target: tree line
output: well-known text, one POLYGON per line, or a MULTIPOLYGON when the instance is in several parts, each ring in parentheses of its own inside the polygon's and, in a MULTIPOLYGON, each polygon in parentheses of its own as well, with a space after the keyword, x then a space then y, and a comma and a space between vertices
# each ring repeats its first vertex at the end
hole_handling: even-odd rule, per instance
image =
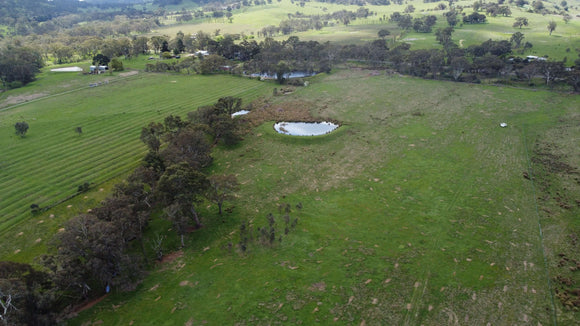
MULTIPOLYGON (((378 39, 358 45, 340 45, 327 42, 301 41, 296 35, 280 42, 269 37, 259 43, 254 40, 244 40, 238 43, 235 36, 226 34, 216 38, 201 32, 193 40, 201 47, 208 50, 213 55, 192 57, 175 61, 161 62, 148 65, 148 70, 160 72, 170 71, 179 72, 184 71, 204 74, 215 73, 248 74, 254 73, 276 75, 281 83, 285 82, 283 75, 293 71, 314 72, 330 72, 335 65, 355 62, 372 68, 391 69, 401 73, 423 78, 446 79, 461 82, 479 82, 483 79, 492 79, 507 82, 511 80, 532 83, 533 78, 542 77, 547 85, 551 87, 558 83, 568 84, 574 91, 578 91, 578 69, 567 68, 564 60, 558 61, 542 58, 532 61, 515 56, 531 49, 533 45, 525 40, 525 35, 519 31, 513 34, 509 40, 489 40, 462 48, 453 40, 454 26, 434 30, 436 41, 440 43, 441 48, 412 50, 410 44, 389 40, 390 30, 384 29, 378 32, 378 39)), ((433 18, 426 16, 419 19, 423 27, 432 25, 433 18)), ((579 58, 573 62, 576 67, 580 66, 579 58)))
POLYGON ((116 185, 111 195, 98 206, 69 220, 55 237, 47 253, 38 258, 37 262, 42 267, 39 271, 26 264, 11 262, 0 262, 0 317, 5 325, 53 325, 64 308, 81 300, 113 290, 129 290, 134 289, 150 262, 163 256, 164 245, 162 238, 149 236, 157 231, 151 230, 150 221, 153 215, 160 215, 172 223, 172 228, 179 237, 181 246, 185 246, 185 238, 190 229, 201 227, 208 216, 201 216, 198 208, 203 203, 212 202, 217 208, 217 215, 223 215, 223 204, 231 199, 240 186, 234 175, 208 175, 208 168, 212 162, 211 152, 213 147, 221 144, 232 145, 240 140, 243 119, 232 119, 231 114, 243 108, 241 98, 225 97, 213 105, 205 106, 188 114, 186 119, 172 115, 166 117, 162 123, 152 122, 142 129, 140 138, 149 150, 141 165, 124 181, 116 185))

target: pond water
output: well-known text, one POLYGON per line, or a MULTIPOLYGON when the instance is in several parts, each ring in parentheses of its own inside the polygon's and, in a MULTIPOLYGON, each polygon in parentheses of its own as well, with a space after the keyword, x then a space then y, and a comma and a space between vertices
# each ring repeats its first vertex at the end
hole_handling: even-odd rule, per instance
MULTIPOLYGON (((284 78, 288 79, 293 78, 299 78, 310 77, 315 75, 318 74, 314 72, 298 71, 288 73, 284 74, 284 78)), ((254 77, 259 77, 267 79, 274 79, 278 78, 276 73, 272 74, 263 73, 263 74, 256 73, 249 76, 254 77)))
POLYGON ((245 115, 249 113, 251 111, 245 110, 241 110, 236 112, 235 111, 232 115, 231 113, 231 117, 239 116, 241 115, 245 115))
POLYGON ((51 69, 51 72, 78 72, 83 71, 83 69, 79 67, 66 67, 62 68, 59 68, 51 69))
POLYGON ((278 133, 295 136, 310 136, 323 135, 331 132, 340 126, 330 122, 279 122, 274 125, 274 128, 278 133))

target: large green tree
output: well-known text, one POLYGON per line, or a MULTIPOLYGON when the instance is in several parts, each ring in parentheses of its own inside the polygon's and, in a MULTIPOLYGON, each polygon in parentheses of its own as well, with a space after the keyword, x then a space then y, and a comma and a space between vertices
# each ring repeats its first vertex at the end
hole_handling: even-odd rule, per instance
POLYGON ((172 222, 176 231, 181 238, 181 243, 184 247, 184 237, 188 225, 188 221, 192 220, 197 228, 202 226, 201 219, 198 214, 196 207, 202 200, 208 186, 208 182, 205 175, 185 162, 180 163, 169 166, 159 180, 157 190, 157 194, 166 207, 164 211, 166 218, 172 222))
POLYGON ((524 34, 520 33, 521 32, 517 32, 511 35, 510 42, 514 43, 514 48, 519 48, 523 39, 524 39, 524 34))
POLYGON ((29 47, 8 45, 0 49, 0 78, 3 88, 14 87, 21 85, 25 85, 35 80, 35 76, 39 73, 44 64, 40 53, 29 47))
POLYGON ((15 123, 15 131, 16 135, 21 136, 19 137, 24 137, 27 132, 29 128, 29 126, 27 122, 23 121, 21 122, 19 122, 15 123))
POLYGON ((515 20, 514 24, 513 22, 513 27, 519 27, 521 30, 522 26, 528 26, 529 23, 527 18, 525 17, 516 17, 515 20))

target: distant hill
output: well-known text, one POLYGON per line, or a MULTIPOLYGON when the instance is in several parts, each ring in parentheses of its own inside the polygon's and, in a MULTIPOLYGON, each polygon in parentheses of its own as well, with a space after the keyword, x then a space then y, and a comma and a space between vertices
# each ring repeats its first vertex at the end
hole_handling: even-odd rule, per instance
POLYGON ((27 25, 34 22, 39 23, 47 21, 59 16, 77 13, 81 11, 86 11, 90 9, 124 7, 130 5, 151 3, 155 0, 60 0, 2 0, 0 8, 0 25, 10 26, 27 25))

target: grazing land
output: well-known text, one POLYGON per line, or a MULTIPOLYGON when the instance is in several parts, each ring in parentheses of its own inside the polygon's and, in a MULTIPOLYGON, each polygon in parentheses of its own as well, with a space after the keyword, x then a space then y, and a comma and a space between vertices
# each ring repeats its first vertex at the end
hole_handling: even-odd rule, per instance
MULTIPOLYGON (((500 15, 493 17, 488 14, 486 24, 458 24, 453 35, 453 41, 462 48, 481 43, 490 39, 497 40, 509 40, 513 33, 520 32, 525 35, 525 41, 532 43, 533 48, 520 55, 524 57, 528 55, 543 56, 558 60, 575 57, 575 49, 580 48, 580 18, 574 17, 566 24, 560 15, 544 15, 528 12, 531 6, 519 7, 510 4, 512 15, 505 17, 500 15), (527 17, 530 25, 519 28, 512 26, 516 17, 527 17), (551 20, 557 21, 557 29, 550 36, 546 27, 551 20)), ((366 5, 369 11, 376 13, 365 18, 358 18, 347 25, 331 20, 328 25, 320 30, 311 30, 292 34, 303 40, 328 41, 341 44, 359 44, 375 40, 380 29, 388 29, 391 33, 390 39, 395 38, 396 40, 411 44, 413 49, 422 49, 441 48, 434 33, 417 33, 412 30, 402 31, 395 22, 389 22, 389 16, 395 12, 403 13, 408 5, 412 5, 416 8, 413 17, 420 17, 426 15, 436 15, 437 23, 432 29, 449 27, 443 14, 450 9, 441 10, 436 8, 441 2, 428 3, 416 1, 408 1, 400 5, 393 3, 387 6, 366 5)), ((251 7, 244 7, 238 10, 233 10, 233 20, 230 24, 226 18, 205 18, 179 24, 171 14, 163 21, 165 25, 154 30, 152 34, 173 36, 180 32, 192 34, 201 31, 213 34, 218 30, 222 34, 240 34, 253 37, 260 41, 265 38, 257 33, 267 26, 277 26, 291 15, 299 13, 306 15, 323 15, 344 10, 355 12, 362 7, 353 5, 349 6, 330 3, 312 2, 303 2, 303 6, 298 1, 283 0, 273 4, 251 7)), ((454 8, 463 8, 464 14, 471 14, 473 1, 454 1, 454 8)), ((578 10, 576 2, 569 1, 569 12, 573 17, 578 10)), ((545 2, 545 7, 553 12, 557 4, 545 2)), ((289 35, 277 35, 276 39, 281 40, 286 39, 289 35)), ((572 59, 567 65, 572 64, 572 59)))
MULTIPOLYGON (((577 77, 580 28, 577 0, 544 2, 544 10, 533 14, 534 4, 508 4, 512 15, 491 17, 483 24, 457 24, 451 38, 461 51, 490 39, 510 41, 513 34, 520 31, 532 49, 514 48, 500 58, 504 63, 512 56, 541 56, 562 65, 554 87, 539 69, 527 79, 508 69, 481 81, 483 85, 413 78, 394 73, 392 51, 405 42, 416 49, 450 50, 437 42, 435 30, 448 27, 444 14, 450 3, 414 1, 377 7, 283 0, 270 3, 257 1, 227 12, 232 19, 211 17, 214 13, 226 15, 226 8, 189 2, 157 9, 152 3, 142 6, 152 10, 141 19, 156 23, 140 31, 130 29, 141 17, 124 24, 122 15, 102 25, 115 26, 116 36, 102 35, 82 44, 58 24, 39 23, 14 42, 32 42, 45 62, 66 63, 44 68, 34 81, 3 85, 0 102, 0 260, 29 263, 42 270, 38 257, 54 249, 53 236, 65 231, 67 221, 100 205, 141 161, 148 148, 139 139, 141 129, 170 115, 182 116, 226 96, 240 97, 250 114, 235 118, 248 122, 242 141, 234 146, 217 145, 212 149, 213 163, 202 173, 215 176, 235 176, 241 187, 219 216, 217 205, 204 199, 197 204, 203 227, 188 228, 183 248, 164 207, 155 208, 142 239, 144 257, 158 255, 157 240, 162 241, 163 260, 147 266, 147 275, 134 291, 124 292, 114 283, 111 293, 72 308, 63 325, 223 325, 317 324, 358 325, 569 325, 580 324, 580 147, 580 97, 565 83, 577 77), (268 42, 265 31, 271 26, 271 37, 287 48, 299 40, 351 44, 364 50, 373 41, 383 46, 379 66, 353 53, 339 62, 328 46, 329 72, 306 78, 307 86, 281 85, 233 75, 252 67, 252 61, 217 61, 217 69, 202 71, 203 56, 188 58, 198 47, 171 53, 180 42, 195 40, 198 30, 211 35, 213 47, 226 40, 268 42), (337 18, 326 19, 325 27, 287 34, 275 29, 286 19, 368 9, 374 13, 342 24, 337 18), (278 134, 272 127, 276 121, 334 121, 342 126, 325 136, 299 137, 278 134), (50 68, 78 65, 86 71, 99 50, 123 62, 125 70, 98 75, 49 72, 50 68), (413 18, 434 14, 438 20, 429 34, 400 29, 389 17, 395 12, 403 13, 409 4, 414 5, 413 18), (176 18, 191 9, 201 9, 206 16, 180 23, 176 18), (157 62, 175 68, 169 73, 148 73, 157 62), (22 138, 15 134, 15 123, 25 121, 30 127, 22 138), (143 35, 151 47, 126 52, 143 35), (284 208, 289 206, 294 227, 285 231, 284 208), (512 26, 516 17, 526 17, 530 23, 520 28, 512 26), (164 36, 165 45, 154 49, 154 36, 164 36), (29 31, 53 30, 40 39, 29 31), (116 42, 125 47, 123 52, 111 51, 116 42), (547 24, 555 20, 557 28, 549 34, 547 24), (494 83, 517 85, 523 88, 490 86, 494 83), (267 230, 269 212, 277 221, 267 230), (380 42, 378 31, 389 31, 380 42), (266 231, 277 236, 264 241, 266 231)), ((107 31, 91 20, 73 25, 90 33, 107 31)), ((476 3, 471 0, 453 2, 455 8, 468 15, 476 3)), ((0 26, 1 38, 8 40, 15 27, 0 26)), ((273 61, 267 70, 290 61, 289 57, 273 61)), ((95 297, 106 289, 91 289, 95 297)), ((278 54, 264 51, 254 57, 278 54)), ((1 281, 12 285, 11 275, 1 281)))
MULTIPOLYGON (((556 315, 561 324, 571 323, 579 317, 552 299, 558 252, 571 248, 566 236, 578 227, 570 220, 577 208, 551 208, 549 201, 539 203, 553 214, 538 209, 539 186, 522 174, 540 167, 530 159, 539 143, 553 143, 566 149, 564 159, 575 165, 579 157, 572 140, 578 139, 578 97, 557 93, 428 81, 364 71, 346 71, 315 77, 310 86, 284 96, 270 98, 249 115, 271 111, 280 115, 308 110, 316 117, 339 120, 343 127, 328 136, 300 138, 276 134, 270 121, 259 126, 236 148, 218 150, 215 154, 214 172, 235 174, 243 186, 226 219, 210 219, 215 210, 209 205, 203 213, 209 219, 206 228, 190 234, 186 248, 175 260, 157 266, 135 292, 110 295, 90 310, 83 311, 70 325, 101 321, 105 324, 176 324, 227 323, 252 324, 289 323, 390 324, 405 325, 553 323, 556 315), (291 213, 299 218, 298 227, 272 248, 255 245, 242 254, 238 248, 240 223, 245 220, 253 228, 266 224, 266 215, 282 203, 302 203, 303 209, 291 213)), ((570 198, 578 194, 578 186, 571 186, 570 198)))

